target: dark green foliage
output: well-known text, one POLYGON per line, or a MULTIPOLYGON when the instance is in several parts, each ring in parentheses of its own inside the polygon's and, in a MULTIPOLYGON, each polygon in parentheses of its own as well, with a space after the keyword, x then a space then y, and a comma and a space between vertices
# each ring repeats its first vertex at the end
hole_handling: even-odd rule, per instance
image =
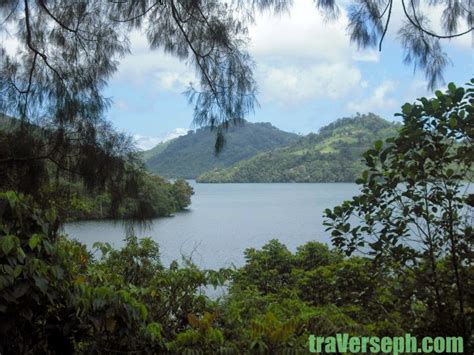
POLYGON ((176 202, 176 206, 179 210, 183 209, 187 207, 191 204, 191 196, 194 192, 192 187, 184 180, 177 180, 173 185, 172 190, 173 196, 176 202))
POLYGON ((133 219, 138 215, 148 219, 165 216, 169 216, 178 211, 185 209, 191 205, 191 197, 194 193, 193 188, 184 180, 177 180, 174 182, 170 182, 158 176, 144 173, 137 188, 138 192, 135 198, 130 197, 126 198, 121 206, 112 214, 112 199, 109 193, 91 194, 79 184, 73 185, 68 185, 67 189, 70 196, 70 201, 64 202, 70 204, 70 208, 66 211, 64 217, 68 220, 99 219, 115 218, 126 219, 133 219))
POLYGON ((472 346, 473 312, 467 305, 474 298, 473 289, 472 268, 474 243, 473 234, 473 211, 469 201, 473 199, 467 187, 472 179, 474 152, 473 147, 474 129, 474 78, 464 89, 451 83, 445 93, 437 91, 432 99, 421 98, 414 104, 406 104, 401 108, 404 126, 397 137, 375 143, 373 148, 364 153, 366 169, 358 180, 362 193, 332 210, 326 210, 326 224, 331 232, 333 243, 348 254, 359 250, 370 254, 380 268, 393 267, 403 283, 411 283, 418 299, 424 299, 431 315, 429 324, 423 331, 429 334, 444 334, 449 333, 463 335, 466 347, 472 346))
MULTIPOLYGON (((201 288, 207 285, 221 285, 230 275, 230 270, 212 271, 198 270, 192 263, 186 262, 184 267, 180 267, 174 262, 167 270, 160 264, 158 244, 149 239, 138 240, 134 237, 128 237, 126 246, 121 250, 112 250, 109 245, 97 244, 102 256, 98 261, 80 244, 56 234, 57 214, 54 208, 43 212, 30 198, 10 192, 0 194, 0 353, 82 353, 86 354, 123 352, 160 353, 181 348, 183 334, 192 324, 199 325, 199 321, 193 322, 202 316, 206 319, 213 303, 202 294, 201 288)), ((220 339, 215 332, 205 332, 215 339, 220 339)))
POLYGON ((143 169, 137 155, 132 151, 128 152, 127 141, 123 142, 113 132, 108 132, 110 140, 101 142, 101 147, 90 146, 86 148, 67 143, 67 148, 54 150, 56 133, 50 130, 46 130, 36 125, 26 124, 19 120, 2 116, 0 123, 0 166, 5 167, 0 172, 0 191, 13 190, 32 195, 45 209, 54 205, 62 220, 81 219, 122 218, 141 220, 170 215, 189 206, 191 202, 192 189, 185 181, 181 180, 171 183, 160 177, 151 175, 143 169), (88 150, 92 157, 86 156, 84 160, 74 158, 82 155, 82 149, 88 150), (56 161, 54 157, 66 154, 60 158, 63 163, 56 161), (124 144, 123 151, 116 144, 120 145, 124 144))
POLYGON ((178 177, 194 179, 201 174, 217 167, 228 167, 237 162, 255 155, 261 152, 288 145, 298 139, 297 135, 279 130, 269 123, 253 123, 247 122, 237 128, 230 128, 226 134, 226 144, 220 154, 216 156, 214 152, 213 142, 215 138, 209 128, 202 128, 195 131, 189 131, 187 135, 179 137, 166 143, 166 147, 157 154, 147 158, 145 162, 149 169, 163 176, 174 178, 178 177))
POLYGON ((276 149, 242 161, 229 168, 216 170, 205 173, 198 177, 197 181, 214 183, 225 182, 353 182, 363 170, 362 153, 372 146, 374 141, 396 135, 399 126, 388 122, 371 113, 350 118, 342 118, 331 124, 322 128, 318 134, 310 134, 302 138, 288 147, 276 149))
MULTIPOLYGON (((316 242, 306 243, 293 253, 275 239, 259 249, 247 249, 245 266, 239 269, 200 270, 186 258, 180 267, 176 261, 168 267, 161 264, 157 243, 148 238, 127 237, 125 246, 118 251, 101 242, 93 246, 102 255, 95 260, 84 246, 54 233, 55 216, 54 209, 44 213, 28 198, 10 192, 0 195, 0 282, 0 352, 5 353, 156 353, 224 353, 230 354, 255 353, 306 352, 308 334, 329 335, 344 331, 353 335, 399 336, 407 332, 413 335, 432 335, 433 315, 430 308, 430 294, 416 286, 428 263, 421 263, 420 274, 400 275, 390 265, 382 270, 375 267, 371 259, 359 257, 346 258, 338 251, 316 242), (204 293, 204 287, 228 284, 228 293, 223 299, 211 300, 204 293)), ((439 275, 441 279, 450 278, 449 259, 439 259, 439 275)), ((473 299, 467 299, 466 307, 473 307, 473 299)), ((446 330, 436 333, 440 335, 453 335, 446 330)))
POLYGON ((75 350, 82 350, 86 353, 120 350, 126 347, 142 346, 152 337, 142 329, 146 326, 146 308, 135 300, 129 292, 117 290, 109 285, 95 285, 83 282, 87 275, 90 256, 82 245, 64 239, 55 233, 56 215, 54 210, 42 211, 29 199, 11 191, 0 195, 0 268, 2 272, 0 279, 0 325, 0 352, 5 353, 71 353, 75 350), (128 339, 124 338, 125 334, 133 335, 128 339))
POLYGON ((101 252, 101 259, 95 260, 82 245, 54 234, 55 214, 53 209, 43 214, 31 200, 11 192, 1 195, 0 266, 2 270, 0 308, 1 326, 0 351, 5 352, 108 353, 112 352, 179 353, 187 351, 250 353, 262 348, 271 353, 290 349, 305 351, 308 333, 328 335, 342 330, 354 334, 397 335, 408 329, 416 334, 416 329, 408 327, 410 319, 400 316, 398 309, 409 306, 413 299, 407 292, 415 292, 411 282, 406 282, 402 292, 391 272, 374 274, 368 259, 358 258, 344 259, 340 253, 314 242, 304 245, 294 254, 278 241, 271 241, 260 250, 250 249, 246 251, 246 264, 240 270, 200 270, 187 260, 181 268, 175 261, 167 268, 160 263, 158 245, 151 240, 128 237, 124 248, 116 251, 106 244, 95 244, 101 252), (223 301, 212 301, 203 294, 202 287, 208 285, 221 285, 231 278, 229 292, 223 301), (398 299, 391 292, 401 293, 405 296, 398 299))

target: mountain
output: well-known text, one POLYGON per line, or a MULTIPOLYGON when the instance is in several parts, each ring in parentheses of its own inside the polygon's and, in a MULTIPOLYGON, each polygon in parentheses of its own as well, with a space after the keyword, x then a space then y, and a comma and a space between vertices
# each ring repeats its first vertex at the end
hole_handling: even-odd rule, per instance
POLYGON ((146 162, 155 156, 159 154, 167 148, 171 141, 171 140, 168 141, 160 143, 151 149, 144 151, 141 154, 142 159, 146 162))
POLYGON ((185 135, 161 144, 149 151, 143 153, 144 160, 149 170, 169 178, 195 178, 201 174, 212 169, 229 167, 238 162, 264 152, 280 147, 287 146, 301 138, 297 135, 280 130, 269 123, 254 123, 246 122, 243 126, 229 128, 226 134, 226 143, 223 150, 217 157, 214 152, 215 135, 208 127, 189 132, 185 135))
POLYGON ((376 140, 387 138, 396 134, 399 125, 385 120, 371 113, 370 113, 366 115, 359 115, 353 118, 342 118, 320 129, 318 134, 311 133, 287 147, 272 150, 272 151, 259 154, 249 159, 240 162, 229 168, 223 169, 215 169, 199 176, 197 181, 209 183, 232 182, 353 182, 362 171, 361 154, 372 146, 376 140))

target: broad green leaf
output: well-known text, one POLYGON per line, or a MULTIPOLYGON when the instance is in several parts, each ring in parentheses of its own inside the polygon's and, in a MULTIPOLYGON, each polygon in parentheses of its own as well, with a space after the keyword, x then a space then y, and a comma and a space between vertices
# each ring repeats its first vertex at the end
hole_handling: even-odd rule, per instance
POLYGON ((0 240, 0 246, 5 255, 6 254, 7 254, 12 250, 15 245, 15 240, 13 235, 5 235, 7 236, 3 236, 0 240))
POLYGON ((41 240, 42 238, 43 237, 39 234, 33 234, 28 243, 29 246, 33 251, 35 248, 41 240))
POLYGON ((454 83, 450 82, 448 85, 448 89, 452 95, 453 94, 454 94, 456 90, 456 87, 454 83))
POLYGON ((38 276, 34 276, 35 284, 43 293, 47 293, 46 292, 48 288, 48 282, 45 278, 38 276))
POLYGON ((405 103, 402 107, 402 112, 407 115, 411 112, 412 108, 412 105, 408 103, 405 103))
POLYGON ((16 278, 21 274, 23 270, 23 266, 21 265, 17 265, 14 270, 13 274, 14 278, 16 278))

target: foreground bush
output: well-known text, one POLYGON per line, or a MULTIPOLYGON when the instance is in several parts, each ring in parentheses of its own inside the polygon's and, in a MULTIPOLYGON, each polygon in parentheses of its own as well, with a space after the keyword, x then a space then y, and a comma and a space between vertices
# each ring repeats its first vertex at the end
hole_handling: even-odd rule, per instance
MULTIPOLYGON (((42 213, 28 197, 9 192, 0 195, 0 292, 0 353, 101 353, 124 352, 151 353, 278 353, 291 350, 306 351, 308 335, 332 335, 343 332, 355 335, 397 336, 406 333, 423 335, 435 324, 430 307, 431 297, 417 290, 418 275, 402 278, 389 269, 377 270, 371 260, 363 257, 345 257, 339 252, 319 243, 309 242, 293 253, 278 241, 272 240, 260 250, 248 249, 245 253, 247 263, 240 269, 200 270, 189 260, 184 259, 181 266, 175 261, 168 268, 161 264, 158 245, 149 238, 127 237, 125 246, 119 251, 99 242, 94 246, 102 254, 96 260, 85 247, 54 232, 55 216, 53 209, 42 213), (205 292, 205 286, 227 285, 228 293, 221 299, 210 299, 205 292)), ((439 260, 439 277, 446 278, 451 274, 446 259, 439 260)), ((443 335, 452 335, 450 326, 446 325, 443 335)), ((474 307, 470 299, 467 307, 474 307)))

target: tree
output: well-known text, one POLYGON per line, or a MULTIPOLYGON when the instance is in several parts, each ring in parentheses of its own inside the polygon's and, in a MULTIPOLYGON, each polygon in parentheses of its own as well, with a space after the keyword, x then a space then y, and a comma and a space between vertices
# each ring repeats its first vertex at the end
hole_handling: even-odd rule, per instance
MULTIPOLYGON (((397 32, 405 52, 404 62, 408 64, 413 63, 415 70, 418 68, 423 69, 428 80, 428 89, 434 89, 443 82, 443 70, 449 62, 449 58, 442 48, 441 41, 467 35, 474 30, 473 4, 471 0, 451 1, 437 0, 433 1, 401 0, 404 18, 403 24, 397 32), (442 4, 444 8, 440 20, 443 33, 436 32, 431 28, 429 16, 430 8, 442 4)), ((355 1, 349 7, 349 29, 351 40, 361 47, 377 47, 380 51, 392 18, 392 12, 395 2, 391 0, 378 1, 374 0, 355 1)), ((320 1, 329 4, 335 4, 335 0, 320 1)))
POLYGON ((472 334, 473 320, 467 305, 472 302, 474 249, 473 228, 473 196, 468 187, 472 180, 474 152, 474 79, 464 88, 449 84, 447 93, 437 92, 433 99, 422 98, 413 104, 405 104, 402 109, 404 125, 397 137, 386 140, 386 147, 381 140, 364 154, 366 169, 358 181, 361 186, 361 194, 333 209, 325 210, 325 224, 331 232, 333 243, 348 254, 356 252, 368 253, 381 270, 388 268, 395 270, 402 280, 416 279, 417 296, 435 317, 429 329, 440 334, 458 334, 464 337, 466 349, 472 346, 472 334))
POLYGON ((193 188, 184 180, 183 179, 179 179, 174 182, 172 190, 176 201, 177 207, 179 209, 183 209, 187 207, 191 204, 191 195, 194 194, 193 188))
MULTIPOLYGON (((187 60, 195 67, 199 80, 199 87, 190 87, 187 93, 194 104, 194 122, 200 125, 209 125, 217 130, 216 148, 218 152, 224 141, 223 133, 229 125, 241 123, 244 117, 255 108, 256 100, 256 85, 252 73, 253 62, 246 50, 248 25, 254 21, 256 12, 267 10, 281 12, 289 9, 293 1, 285 0, 220 1, 216 0, 191 1, 187 0, 93 1, 70 2, 63 0, 5 0, 0 5, 0 33, 5 36, 9 31, 20 44, 18 53, 13 56, 5 51, 4 44, 0 45, 0 112, 27 120, 34 116, 48 118, 49 123, 63 132, 57 140, 68 138, 69 134, 83 132, 77 127, 85 124, 90 129, 101 122, 100 117, 110 103, 100 91, 117 68, 118 60, 129 51, 128 34, 130 29, 141 29, 147 36, 151 48, 160 48, 181 59, 187 60)), ((405 61, 425 70, 431 89, 442 80, 442 73, 448 59, 440 44, 441 40, 466 35, 473 30, 474 19, 471 0, 449 1, 427 1, 403 0, 402 5, 406 21, 398 33, 406 52, 405 61), (445 34, 434 33, 429 27, 423 7, 444 4, 444 10, 441 20, 445 34), (459 29, 465 23, 467 30, 459 29)), ((394 0, 353 1, 348 7, 349 29, 352 41, 363 47, 379 45, 380 50, 391 20, 394 0)), ((330 18, 335 18, 340 11, 336 0, 315 0, 315 5, 330 18)))

